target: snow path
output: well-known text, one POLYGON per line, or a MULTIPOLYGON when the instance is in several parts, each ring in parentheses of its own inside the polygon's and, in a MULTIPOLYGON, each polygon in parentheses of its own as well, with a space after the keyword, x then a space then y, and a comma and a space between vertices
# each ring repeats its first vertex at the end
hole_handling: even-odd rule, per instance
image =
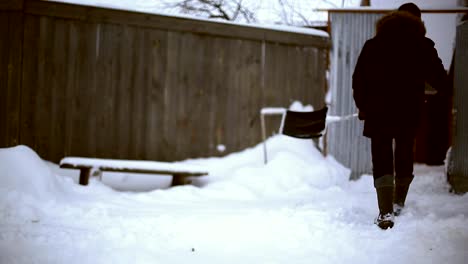
POLYGON ((303 149, 291 141, 286 142, 289 148, 286 152, 276 150, 281 144, 274 140, 268 143, 274 153, 272 160, 266 167, 253 158, 261 159, 261 146, 222 158, 186 161, 190 163, 205 163, 211 166, 212 175, 199 184, 203 187, 185 186, 148 192, 117 192, 95 179, 88 187, 77 186, 70 178, 57 178, 59 189, 51 199, 41 200, 18 191, 0 192, 0 263, 253 263, 464 263, 468 256, 468 197, 450 194, 445 180, 443 167, 416 166, 416 176, 408 197, 406 213, 397 218, 395 228, 385 231, 379 230, 373 223, 377 208, 371 176, 364 176, 358 181, 344 181, 337 176, 349 173, 332 160, 323 158, 309 150, 309 174, 325 174, 334 180, 311 181, 301 177, 302 161, 293 152, 301 156, 303 149), (286 177, 279 167, 298 169, 286 177), (293 182, 288 184, 281 175, 293 182))
MULTIPOLYGON (((25 204, 20 212, 2 216, 3 222, 0 228, 0 249, 9 249, 8 259, 0 259, 2 263, 105 263, 150 263, 157 258, 162 263, 183 263, 187 261, 218 263, 233 259, 233 264, 241 256, 246 263, 261 262, 283 263, 292 258, 298 263, 309 263, 312 258, 315 263, 407 263, 415 259, 415 254, 421 256, 420 263, 464 263, 468 242, 466 199, 445 193, 442 188, 426 194, 415 188, 415 195, 409 197, 408 212, 399 218, 395 228, 386 232, 376 229, 371 221, 375 213, 373 189, 363 192, 361 186, 371 187, 370 176, 350 185, 349 190, 337 189, 305 193, 297 197, 283 200, 253 201, 191 201, 187 200, 159 201, 137 195, 113 195, 122 197, 109 197, 104 201, 77 201, 73 204, 52 203, 39 210, 32 204, 25 204), (388 258, 388 253, 369 257, 369 249, 379 252, 386 252, 389 248, 394 258, 388 258), (432 196, 438 196, 438 203, 432 205, 428 199, 432 196), (444 209, 444 205, 451 203, 450 210, 444 209), (454 207, 465 211, 453 211, 454 207), (423 199, 414 200, 416 195, 423 199), (13 240, 15 245, 7 245, 13 240), (69 262, 74 259, 78 262, 69 262)), ((418 177, 414 187, 424 187, 428 180, 418 177)))

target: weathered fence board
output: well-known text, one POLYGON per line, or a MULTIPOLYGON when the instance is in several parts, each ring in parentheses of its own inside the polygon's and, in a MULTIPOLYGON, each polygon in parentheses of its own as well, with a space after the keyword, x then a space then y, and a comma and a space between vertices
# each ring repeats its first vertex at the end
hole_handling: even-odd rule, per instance
POLYGON ((26 59, 23 61, 22 70, 23 73, 21 91, 21 105, 25 107, 21 111, 21 125, 20 134, 21 144, 27 145, 34 149, 38 149, 35 143, 36 132, 35 113, 35 109, 38 90, 38 70, 37 70, 39 54, 36 48, 37 46, 39 35, 39 19, 36 17, 31 17, 25 16, 24 29, 23 55, 26 59))
MULTIPOLYGON (((8 72, 8 61, 7 57, 9 53, 8 44, 6 41, 0 41, 0 117, 6 118, 8 115, 8 109, 7 105, 8 99, 8 89, 7 91, 8 83, 8 78, 7 80, 8 72)), ((0 34, 3 36, 8 36, 9 32, 9 17, 8 13, 4 12, 0 12, 0 34)), ((1 126, 0 133, 0 142, 4 145, 8 145, 9 136, 7 132, 7 126, 10 122, 5 122, 5 124, 1 126)))
POLYGON ((146 157, 160 157, 167 160, 168 158, 163 150, 165 149, 165 142, 161 140, 165 128, 161 125, 164 119, 164 111, 165 107, 164 94, 166 80, 168 51, 168 35, 167 31, 153 30, 150 33, 150 39, 148 43, 151 47, 146 56, 150 58, 148 75, 149 89, 147 114, 146 157))
POLYGON ((2 38, 0 45, 0 116, 2 119, 0 133, 0 143, 10 145, 18 144, 19 140, 19 125, 20 103, 21 70, 22 50, 21 44, 23 36, 22 31, 22 14, 18 12, 8 12, 0 11, 0 34, 2 38))

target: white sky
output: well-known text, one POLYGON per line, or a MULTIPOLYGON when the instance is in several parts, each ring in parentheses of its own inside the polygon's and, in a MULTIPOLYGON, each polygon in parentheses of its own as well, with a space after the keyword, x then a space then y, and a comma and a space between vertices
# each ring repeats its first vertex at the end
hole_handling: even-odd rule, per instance
MULTIPOLYGON (((327 21, 326 12, 318 12, 314 9, 323 8, 350 7, 359 6, 360 0, 282 0, 289 10, 296 10, 296 12, 291 12, 287 15, 289 20, 300 22, 302 21, 297 12, 308 19, 312 20, 327 21)), ((76 3, 87 5, 107 7, 162 14, 181 15, 172 10, 167 8, 167 3, 178 2, 178 0, 92 0, 52 0, 50 1, 76 3)), ((260 24, 276 24, 284 20, 281 14, 282 9, 279 0, 243 0, 242 3, 256 13, 260 24)))

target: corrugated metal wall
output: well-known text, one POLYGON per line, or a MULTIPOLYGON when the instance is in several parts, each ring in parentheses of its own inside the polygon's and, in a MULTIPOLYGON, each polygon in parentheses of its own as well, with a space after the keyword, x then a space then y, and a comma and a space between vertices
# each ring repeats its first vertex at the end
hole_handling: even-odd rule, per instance
POLYGON ((456 52, 454 68, 454 108, 456 112, 455 117, 455 127, 451 157, 452 160, 451 175, 449 175, 449 180, 455 192, 459 193, 468 192, 468 109, 468 77, 466 73, 468 72, 468 22, 465 22, 457 28, 457 33, 456 52))
MULTIPOLYGON (((374 36, 375 32, 375 23, 384 14, 374 13, 362 13, 330 12, 332 46, 330 55, 331 60, 330 85, 331 100, 329 110, 329 114, 343 116, 352 114, 357 111, 354 102, 352 94, 352 76, 357 59, 366 40, 374 36)), ((362 136, 363 123, 356 118, 346 121, 332 124, 328 127, 327 142, 327 147, 328 153, 334 156, 338 161, 352 170, 351 178, 357 178, 363 174, 372 174, 372 168, 370 146, 370 140, 362 136)))

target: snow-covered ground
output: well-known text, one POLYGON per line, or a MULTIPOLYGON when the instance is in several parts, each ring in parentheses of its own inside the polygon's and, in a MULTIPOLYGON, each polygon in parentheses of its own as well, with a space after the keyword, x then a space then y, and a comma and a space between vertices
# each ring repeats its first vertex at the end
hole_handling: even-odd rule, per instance
POLYGON ((467 263, 468 255, 468 195, 451 195, 445 179, 443 166, 435 167, 416 165, 416 176, 407 201, 407 211, 397 219, 394 229, 384 231, 373 225, 373 219, 377 213, 376 199, 371 176, 365 175, 358 181, 348 181, 350 171, 329 156, 323 157, 310 140, 301 140, 277 135, 268 139, 269 163, 264 165, 262 144, 221 158, 192 159, 181 162, 206 167, 211 174, 195 180, 193 185, 168 188, 170 176, 115 174, 104 174, 101 182, 93 178, 87 187, 76 184, 78 172, 74 170, 62 170, 55 164, 43 160, 31 149, 24 145, 0 150, 0 263, 77 263, 319 263, 460 263, 467 263))

